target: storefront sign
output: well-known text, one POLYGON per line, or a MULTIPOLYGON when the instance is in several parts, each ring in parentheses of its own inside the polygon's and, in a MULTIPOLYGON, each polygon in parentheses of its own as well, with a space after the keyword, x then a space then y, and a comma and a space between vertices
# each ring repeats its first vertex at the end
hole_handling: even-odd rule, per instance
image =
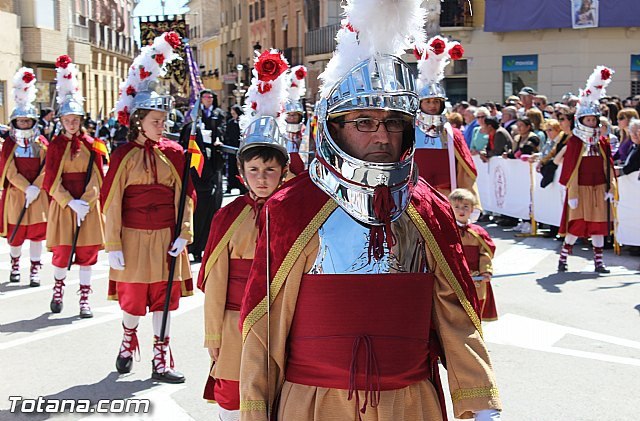
POLYGON ((521 71, 538 71, 538 55, 516 55, 514 56, 503 56, 502 67, 503 72, 521 71))

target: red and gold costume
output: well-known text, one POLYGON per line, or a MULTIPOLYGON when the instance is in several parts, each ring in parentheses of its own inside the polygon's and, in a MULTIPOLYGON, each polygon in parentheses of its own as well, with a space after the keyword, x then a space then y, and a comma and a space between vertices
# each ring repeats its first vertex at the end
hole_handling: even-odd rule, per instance
MULTIPOLYGON (((271 222, 269 251, 270 294, 269 321, 267 317, 267 242, 264 228, 259 239, 241 311, 241 324, 244 343, 240 372, 241 420, 266 420, 267 405, 278 419, 302 421, 315 420, 437 421, 443 419, 445 410, 438 373, 438 357, 447 366, 455 416, 469 419, 477 409, 501 407, 486 347, 482 339, 477 297, 463 254, 450 206, 444 198, 421 180, 413 191, 410 207, 391 225, 397 242, 390 251, 402 246, 408 232, 421 238, 416 252, 425 257, 423 270, 377 274, 335 274, 311 273, 321 249, 319 229, 341 209, 303 173, 267 201, 271 222)), ((322 248, 329 254, 342 251, 322 248)))
POLYGON ((241 304, 254 255, 258 233, 256 218, 257 205, 248 192, 224 207, 214 216, 208 241, 198 279, 198 286, 205 294, 204 312, 205 316, 205 347, 220 349, 219 356, 210 371, 204 395, 205 400, 216 401, 221 407, 231 411, 239 409, 239 393, 240 361, 242 346, 241 334, 238 328, 241 304))
MULTIPOLYGON (((458 225, 466 261, 472 276, 478 276, 485 273, 493 274, 492 261, 495 251, 495 246, 489 235, 483 227, 475 224, 470 224, 463 226, 458 225)), ((494 295, 490 282, 479 281, 476 285, 476 292, 479 300, 481 320, 486 321, 497 320, 498 317, 494 295)))
POLYGON ((66 269, 71 250, 76 222, 76 213, 67 205, 72 199, 80 199, 89 203, 90 209, 83 222, 79 233, 74 262, 81 266, 93 266, 97 261, 98 252, 104 248, 104 224, 100 196, 100 191, 103 180, 103 156, 96 152, 89 182, 85 189, 85 181, 90 158, 93 148, 93 139, 88 135, 79 133, 70 138, 63 133, 53 139, 48 148, 43 187, 53 199, 49 207, 47 231, 46 236, 48 249, 53 252, 53 266, 66 269))
MULTIPOLYGON (((0 236, 10 239, 17 223, 20 214, 25 204, 25 191, 28 186, 32 185, 42 188, 44 177, 44 164, 48 142, 42 135, 35 140, 40 146, 40 157, 21 157, 15 154, 20 146, 8 135, 4 141, 0 155, 0 185, 3 189, 0 201, 0 236)), ((46 237, 47 217, 49 205, 49 200, 46 193, 42 193, 34 200, 26 210, 13 242, 9 242, 9 246, 21 246, 25 240, 38 241, 43 241, 46 237)))
POLYGON ((610 191, 613 196, 617 196, 617 182, 609 144, 604 137, 600 137, 598 145, 588 146, 573 134, 568 140, 564 157, 560 179, 560 184, 567 187, 567 192, 559 231, 560 235, 570 234, 574 236, 587 238, 594 235, 608 235, 613 225, 614 215, 614 209, 610 209, 610 224, 607 228, 607 203, 604 198, 607 190, 607 168, 609 168, 610 191), (573 199, 578 199, 578 205, 574 210, 567 203, 573 199))
MULTIPOLYGON (((109 270, 109 299, 118 300, 124 311, 135 316, 144 316, 148 307, 151 312, 162 311, 169 271, 169 257, 167 253, 172 243, 185 163, 183 148, 175 142, 161 138, 159 142, 130 142, 120 147, 114 152, 102 192, 106 222, 106 251, 123 251, 125 266, 124 270, 109 270)), ((190 267, 186 248, 177 258, 170 310, 177 310, 179 297, 192 295, 193 291, 190 267)), ((192 225, 195 191, 189 180, 185 209, 180 237, 188 241, 193 238, 192 225)))

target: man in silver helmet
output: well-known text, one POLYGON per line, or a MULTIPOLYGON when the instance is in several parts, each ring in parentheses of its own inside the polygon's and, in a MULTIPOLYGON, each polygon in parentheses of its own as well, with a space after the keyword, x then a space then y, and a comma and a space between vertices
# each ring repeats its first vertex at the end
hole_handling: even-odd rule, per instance
POLYGON ((391 0, 380 10, 369 10, 356 0, 347 2, 347 20, 338 34, 338 49, 322 77, 321 99, 315 109, 318 120, 317 154, 308 171, 288 183, 265 204, 261 220, 262 227, 241 310, 241 323, 244 342, 240 376, 241 421, 273 419, 304 421, 318 420, 441 421, 446 413, 438 371, 438 358, 446 361, 455 417, 499 420, 500 401, 487 350, 482 339, 475 289, 462 255, 460 239, 449 203, 419 177, 414 167, 414 117, 418 107, 414 77, 408 65, 396 56, 401 52, 374 36, 380 29, 375 22, 396 14, 401 27, 382 32, 401 42, 421 4, 418 0, 408 9, 391 0), (374 52, 356 50, 374 44, 374 52))
POLYGON ((46 194, 41 194, 43 175, 42 168, 45 158, 48 141, 40 134, 36 125, 38 114, 30 99, 35 96, 35 78, 31 69, 21 68, 14 79, 14 94, 16 106, 10 117, 10 129, 4 136, 3 146, 0 155, 0 186, 3 190, 0 200, 0 235, 7 238, 10 247, 11 269, 9 282, 19 282, 21 277, 19 265, 22 247, 25 240, 30 240, 30 286, 35 287, 40 285, 39 273, 41 266, 42 243, 46 236, 48 199, 46 194))

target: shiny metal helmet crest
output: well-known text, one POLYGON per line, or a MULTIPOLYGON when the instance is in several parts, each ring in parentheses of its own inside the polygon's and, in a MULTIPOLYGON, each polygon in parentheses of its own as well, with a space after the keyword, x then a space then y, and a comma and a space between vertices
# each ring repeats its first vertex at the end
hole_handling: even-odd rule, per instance
POLYGON ((147 81, 142 85, 142 89, 136 93, 133 101, 133 105, 130 114, 132 114, 138 110, 147 110, 169 112, 173 107, 173 97, 170 95, 161 95, 158 91, 160 87, 156 81, 147 81))
POLYGON ((83 117, 85 116, 85 112, 82 104, 75 99, 72 95, 66 95, 58 111, 59 116, 73 115, 77 115, 83 117))
POLYGON ((300 101, 287 100, 284 105, 284 112, 287 113, 299 113, 303 114, 304 110, 302 102, 300 101))
POLYGON ((443 100, 443 105, 447 98, 446 93, 444 89, 440 83, 431 83, 424 86, 419 90, 418 94, 419 100, 431 98, 438 98, 443 100))
POLYGON ((275 148, 283 154, 288 161, 289 157, 286 145, 286 140, 282 135, 277 120, 271 116, 263 116, 251 122, 245 129, 241 138, 237 156, 240 156, 244 152, 252 147, 263 146, 275 148))
POLYGON ((10 117, 10 121, 13 121, 18 118, 30 118, 37 122, 39 117, 37 109, 30 103, 26 106, 16 107, 12 112, 10 117))
POLYGON ((316 159, 310 164, 309 171, 312 180, 354 218, 363 223, 374 225, 383 224, 375 216, 373 205, 374 189, 380 185, 389 187, 396 206, 391 219, 396 219, 407 209, 418 175, 413 162, 415 143, 413 127, 407 131, 412 137, 400 161, 392 163, 378 163, 361 160, 347 154, 331 136, 328 125, 330 118, 352 111, 361 110, 375 110, 396 111, 414 118, 418 107, 418 98, 415 92, 415 77, 408 65, 402 59, 389 55, 381 55, 364 60, 355 66, 332 87, 327 98, 323 98, 316 104, 316 115, 318 119, 318 127, 316 159))

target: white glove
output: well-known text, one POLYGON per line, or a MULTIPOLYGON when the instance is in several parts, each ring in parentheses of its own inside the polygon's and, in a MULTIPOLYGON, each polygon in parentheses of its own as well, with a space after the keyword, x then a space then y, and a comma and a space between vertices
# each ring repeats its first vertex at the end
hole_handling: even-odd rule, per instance
POLYGON ((185 248, 187 244, 187 240, 179 237, 174 242, 171 247, 171 249, 167 253, 173 257, 177 257, 185 248))
POLYGON ((492 409, 487 409, 489 410, 484 410, 476 411, 474 414, 474 420, 477 421, 500 421, 501 417, 500 418, 500 413, 498 410, 492 409))
POLYGON ((125 263, 124 259, 123 252, 119 250, 115 251, 112 251, 108 252, 108 256, 109 262, 110 267, 115 270, 124 270, 125 268, 125 263))
POLYGON ((571 209, 576 209, 578 205, 578 198, 574 198, 576 199, 568 199, 568 204, 571 209))
POLYGON ((40 188, 36 186, 32 185, 31 185, 26 188, 25 193, 25 207, 28 208, 33 201, 37 198, 40 192, 40 188))
POLYGON ((611 202, 615 201, 614 200, 614 196, 612 192, 605 192, 604 198, 606 202, 608 199, 611 202))
POLYGON ((78 199, 74 199, 69 202, 68 205, 76 214, 77 218, 77 225, 80 226, 82 222, 85 218, 89 211, 89 205, 86 201, 78 199))

